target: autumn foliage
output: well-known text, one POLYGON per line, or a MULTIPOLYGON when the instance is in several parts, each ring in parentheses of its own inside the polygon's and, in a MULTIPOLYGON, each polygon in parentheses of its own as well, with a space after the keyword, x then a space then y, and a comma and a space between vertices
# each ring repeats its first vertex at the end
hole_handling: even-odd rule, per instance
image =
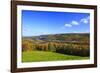
POLYGON ((89 45, 89 44, 75 43, 71 43, 57 42, 47 42, 37 43, 31 40, 23 40, 22 43, 22 51, 32 51, 36 50, 43 51, 48 51, 60 53, 65 54, 75 55, 82 56, 89 56, 89 50, 90 52, 89 45))

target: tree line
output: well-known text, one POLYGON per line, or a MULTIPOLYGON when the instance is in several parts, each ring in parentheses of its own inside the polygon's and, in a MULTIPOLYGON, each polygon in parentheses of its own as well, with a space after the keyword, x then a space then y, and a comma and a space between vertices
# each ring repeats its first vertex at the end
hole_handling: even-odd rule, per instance
POLYGON ((22 43, 22 51, 32 51, 36 50, 43 51, 49 51, 59 53, 71 55, 84 56, 89 56, 90 55, 90 51, 89 44, 82 44, 80 43, 81 44, 77 43, 79 44, 72 43, 74 44, 69 43, 68 45, 68 43, 56 42, 52 42, 38 43, 34 41, 28 40, 23 40, 22 43))

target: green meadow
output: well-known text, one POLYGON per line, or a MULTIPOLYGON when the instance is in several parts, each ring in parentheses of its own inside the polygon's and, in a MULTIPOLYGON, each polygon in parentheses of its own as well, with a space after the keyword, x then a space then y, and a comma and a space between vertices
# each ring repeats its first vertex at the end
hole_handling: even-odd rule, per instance
POLYGON ((89 57, 84 57, 78 56, 68 55, 57 53, 51 52, 37 51, 33 51, 29 52, 23 52, 22 55, 22 62, 34 62, 47 61, 59 61, 63 60, 61 61, 66 60, 84 60, 82 59, 86 60, 84 59, 89 59, 89 57))

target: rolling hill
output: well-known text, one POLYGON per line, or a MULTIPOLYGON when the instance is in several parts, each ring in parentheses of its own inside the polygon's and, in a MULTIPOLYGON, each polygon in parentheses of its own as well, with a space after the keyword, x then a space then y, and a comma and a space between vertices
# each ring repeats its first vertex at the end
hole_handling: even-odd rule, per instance
POLYGON ((34 41, 37 42, 35 41, 47 42, 51 41, 54 42, 52 41, 57 42, 75 42, 79 43, 77 42, 89 43, 89 33, 67 33, 65 34, 51 34, 47 35, 33 36, 27 37, 23 37, 23 39, 28 39, 29 41, 29 39, 34 41))

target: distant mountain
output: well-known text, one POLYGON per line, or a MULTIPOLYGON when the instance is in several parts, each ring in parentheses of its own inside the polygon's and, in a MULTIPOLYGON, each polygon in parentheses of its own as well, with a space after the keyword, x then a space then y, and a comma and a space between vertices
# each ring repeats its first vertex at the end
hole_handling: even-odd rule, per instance
POLYGON ((70 42, 68 41, 75 42, 89 42, 89 33, 65 33, 67 34, 63 33, 65 34, 53 34, 45 35, 35 36, 27 37, 23 37, 23 39, 29 39, 35 41, 48 41, 46 42, 51 41, 60 42, 58 41, 63 42, 70 42))

